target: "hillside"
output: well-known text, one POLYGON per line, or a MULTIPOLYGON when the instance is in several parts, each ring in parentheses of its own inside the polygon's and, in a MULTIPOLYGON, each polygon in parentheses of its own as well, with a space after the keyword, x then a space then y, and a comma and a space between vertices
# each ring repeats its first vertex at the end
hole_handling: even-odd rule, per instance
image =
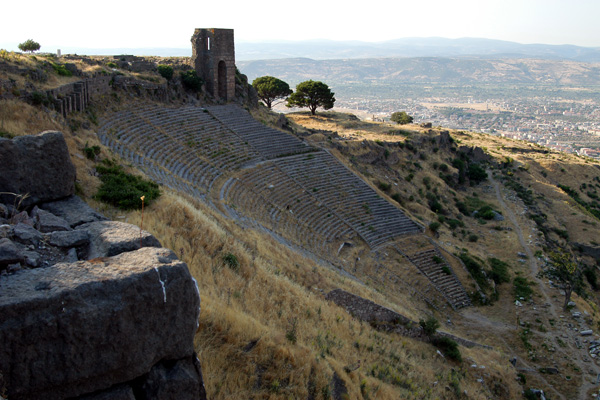
MULTIPOLYGON (((195 341, 209 398, 519 398, 523 389, 539 388, 553 398, 589 398, 598 367, 589 354, 589 337, 580 337, 579 331, 598 327, 597 294, 594 290, 598 243, 597 190, 600 185, 600 169, 594 161, 558 153, 532 144, 478 134, 363 122, 349 114, 323 113, 314 117, 301 113, 289 115, 289 123, 263 109, 252 110, 256 127, 240 106, 217 107, 148 71, 144 76, 166 85, 167 100, 135 89, 115 88, 97 96, 89 109, 63 117, 42 105, 33 106, 20 99, 1 100, 0 116, 3 135, 25 135, 52 128, 64 131, 77 172, 79 194, 109 217, 141 225, 140 211, 121 211, 93 199, 99 185, 98 166, 110 159, 133 174, 142 174, 162 184, 163 195, 144 211, 143 226, 187 263, 200 288, 202 313, 195 341), (463 362, 442 357, 428 341, 397 334, 374 323, 363 322, 323 297, 337 287, 381 304, 414 321, 433 316, 442 323, 441 330, 488 347, 459 347, 463 362), (563 313, 561 291, 536 275, 556 246, 573 250, 589 268, 581 295, 574 294, 575 309, 563 313), (419 269, 418 254, 430 249, 465 289, 474 305, 464 308, 454 307, 435 279, 419 269), (397 226, 401 215, 427 230, 383 235, 397 226), (270 134, 287 139, 287 146, 277 147, 281 140, 262 142, 260 138, 270 134), (503 217, 489 220, 472 213, 486 210, 503 217), (487 180, 477 173, 466 173, 473 164, 487 172, 487 180), (239 126, 222 114, 229 111, 243 120, 239 126), (344 206, 355 196, 359 200, 356 211, 344 206), (332 174, 329 182, 314 181, 325 172, 332 174), (284 198, 273 195, 273 189, 290 191, 284 198), (96 155, 86 156, 92 146, 100 146, 96 155), (509 279, 495 279, 492 271, 509 279), (522 286, 532 288, 531 299, 522 286)), ((96 70, 110 71, 100 59, 96 70)), ((23 89, 33 81, 23 79, 23 89)))

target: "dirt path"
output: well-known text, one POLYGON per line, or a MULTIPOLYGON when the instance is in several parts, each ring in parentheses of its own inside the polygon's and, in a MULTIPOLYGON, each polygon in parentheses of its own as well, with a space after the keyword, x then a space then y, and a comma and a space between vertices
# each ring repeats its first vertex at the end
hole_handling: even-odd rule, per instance
MULTIPOLYGON (((507 206, 502 195, 499 184, 493 177, 492 171, 488 171, 488 176, 490 181, 494 188, 497 200, 502 210, 503 215, 511 222, 514 227, 514 231, 517 235, 522 248, 527 256, 531 273, 529 278, 535 281, 543 297, 544 301, 547 306, 546 311, 555 321, 561 321, 562 308, 556 306, 555 301, 552 300, 549 294, 550 288, 538 277, 539 267, 537 260, 528 244, 524 238, 523 231, 517 217, 511 207, 507 206)), ((582 371, 582 381, 578 391, 577 399, 588 399, 588 392, 597 386, 588 379, 587 372, 595 364, 583 361, 588 357, 587 350, 584 345, 582 350, 571 347, 572 353, 569 354, 573 363, 582 371)), ((555 337, 558 332, 568 335, 570 341, 574 342, 579 336, 578 332, 574 333, 566 328, 561 331, 552 331, 541 335, 550 341, 555 342, 555 337)), ((566 398, 556 391, 552 391, 561 398, 566 398)), ((541 375, 540 378, 551 386, 541 375)), ((522 363, 530 368, 526 363, 522 363)))

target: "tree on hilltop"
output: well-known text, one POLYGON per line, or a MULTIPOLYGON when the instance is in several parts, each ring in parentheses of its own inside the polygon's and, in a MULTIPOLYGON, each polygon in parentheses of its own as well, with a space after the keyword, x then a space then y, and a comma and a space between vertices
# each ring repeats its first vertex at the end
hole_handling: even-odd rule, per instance
POLYGON ((403 112, 396 112, 392 113, 391 117, 391 121, 396 122, 396 123, 401 125, 408 124, 413 122, 413 117, 408 115, 405 111, 401 111, 403 112))
POLYGON ((32 53, 40 49, 40 44, 36 42, 31 39, 29 39, 24 42, 19 44, 18 47, 20 50, 24 52, 28 52, 32 53))
POLYGON ((286 99, 292 92, 292 91, 287 83, 277 78, 270 76, 264 76, 255 79, 252 83, 252 86, 257 90, 258 96, 270 110, 274 101, 278 99, 286 99))
POLYGON ((310 80, 308 81, 304 81, 297 85, 296 90, 293 94, 291 94, 286 105, 288 107, 308 107, 312 115, 316 115, 316 110, 319 106, 326 110, 333 108, 335 101, 334 94, 324 82, 310 80))

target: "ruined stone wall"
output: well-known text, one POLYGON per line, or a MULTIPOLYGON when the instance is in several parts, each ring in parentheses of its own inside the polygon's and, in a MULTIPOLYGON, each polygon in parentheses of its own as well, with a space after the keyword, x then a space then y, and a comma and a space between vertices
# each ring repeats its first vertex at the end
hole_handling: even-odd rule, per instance
MULTIPOLYGON (((414 321, 390 309, 377 304, 373 302, 340 289, 335 289, 328 293, 325 298, 344 308, 354 317, 360 320, 371 323, 379 329, 392 332, 419 340, 429 342, 430 338, 426 335, 421 327, 414 321)), ((466 347, 475 347, 475 346, 492 349, 492 347, 468 340, 439 330, 436 335, 447 337, 466 347)))
POLYGON ((70 113, 74 111, 81 111, 85 110, 91 100, 92 96, 96 96, 108 92, 110 88, 111 77, 102 75, 63 85, 46 91, 49 96, 54 99, 54 106, 59 113, 65 117, 70 113))
POLYGON ((351 314, 358 319, 369 322, 373 321, 380 322, 396 322, 405 324, 411 322, 411 320, 394 311, 370 301, 340 289, 336 289, 326 294, 326 299, 332 301, 336 304, 343 307, 351 314))
POLYGON ((235 55, 234 34, 233 29, 213 29, 196 29, 191 39, 192 45, 192 61, 197 74, 204 80, 207 92, 219 100, 226 101, 230 101, 234 99, 235 95, 235 55))

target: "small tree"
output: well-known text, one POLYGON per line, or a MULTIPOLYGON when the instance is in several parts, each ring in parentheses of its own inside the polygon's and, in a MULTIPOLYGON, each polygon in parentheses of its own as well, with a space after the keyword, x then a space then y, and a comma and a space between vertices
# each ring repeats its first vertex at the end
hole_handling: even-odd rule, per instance
POLYGON ((286 99, 292 92, 292 91, 287 83, 277 78, 270 76, 264 76, 255 79, 252 83, 252 85, 257 91, 259 97, 270 110, 274 101, 278 99, 286 99))
POLYGON ((24 42, 19 44, 18 47, 20 50, 24 52, 28 52, 32 53, 40 49, 40 44, 36 42, 31 39, 29 39, 24 42))
POLYGON ((561 284, 565 294, 563 309, 566 310, 571 297, 572 292, 580 287, 581 283, 581 269, 578 263, 569 252, 563 249, 558 249, 560 250, 550 252, 549 256, 550 260, 548 268, 542 272, 544 276, 561 284))
POLYGON ((301 107, 308 107, 312 115, 316 115, 316 110, 319 106, 325 109, 325 110, 333 108, 335 101, 334 94, 324 82, 308 80, 298 84, 294 93, 289 96, 286 107, 292 107, 296 106, 301 107))
POLYGON ((403 112, 396 112, 392 113, 391 117, 391 121, 396 122, 396 123, 401 125, 408 124, 413 122, 413 117, 408 115, 406 112, 402 111, 403 112))

